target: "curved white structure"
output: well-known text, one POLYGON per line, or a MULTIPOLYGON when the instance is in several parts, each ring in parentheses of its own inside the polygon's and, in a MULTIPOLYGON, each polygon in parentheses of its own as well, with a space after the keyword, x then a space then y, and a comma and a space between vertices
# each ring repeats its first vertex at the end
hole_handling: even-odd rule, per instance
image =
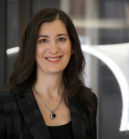
MULTIPOLYGON (((107 65, 114 75, 117 80, 121 91, 122 101, 122 111, 121 122, 120 129, 118 129, 122 132, 124 132, 129 131, 129 87, 128 80, 127 78, 129 78, 129 77, 127 77, 126 76, 119 65, 116 61, 111 58, 110 53, 114 53, 118 51, 118 50, 113 52, 112 50, 111 52, 111 48, 113 48, 113 45, 108 47, 108 44, 107 47, 105 44, 105 46, 92 46, 92 47, 90 46, 82 45, 82 50, 87 53, 92 55, 99 59, 107 65), (108 49, 104 49, 106 48, 105 47, 110 49, 109 50, 108 52, 108 49)), ((128 48, 129 51, 129 44, 123 44, 126 45, 128 48)), ((114 46, 117 47, 114 49, 117 49, 119 45, 118 46, 114 46)), ((120 47, 124 49, 122 46, 120 47)), ((123 57, 119 58, 122 59, 122 58, 123 57)), ((122 54, 122 51, 121 52, 122 54)))

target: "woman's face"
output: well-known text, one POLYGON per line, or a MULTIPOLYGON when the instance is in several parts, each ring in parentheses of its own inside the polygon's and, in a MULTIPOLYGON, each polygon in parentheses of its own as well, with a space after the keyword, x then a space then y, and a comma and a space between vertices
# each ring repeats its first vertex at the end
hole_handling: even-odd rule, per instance
POLYGON ((47 74, 54 73, 62 73, 68 64, 69 61, 72 53, 71 46, 71 42, 66 28, 64 23, 60 20, 58 19, 51 22, 46 22, 42 24, 40 28, 38 37, 36 45, 36 56, 37 68, 37 72, 42 74, 43 73, 47 74))

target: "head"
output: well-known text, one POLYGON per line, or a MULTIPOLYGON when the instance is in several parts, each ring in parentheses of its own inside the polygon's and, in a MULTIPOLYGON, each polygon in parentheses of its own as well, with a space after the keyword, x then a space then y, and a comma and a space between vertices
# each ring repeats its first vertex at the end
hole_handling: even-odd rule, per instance
POLYGON ((37 65, 36 62, 36 44, 39 33, 39 30, 42 24, 48 22, 52 22, 57 19, 61 20, 64 24, 68 33, 71 43, 71 48, 73 53, 67 66, 64 70, 63 75, 63 81, 66 88, 67 89, 76 84, 78 84, 78 81, 81 80, 81 76, 84 66, 84 58, 81 51, 79 39, 75 28, 71 20, 66 13, 60 10, 51 8, 49 8, 41 10, 33 16, 25 31, 22 42, 20 47, 20 51, 16 60, 14 71, 11 76, 10 79, 10 84, 11 84, 18 87, 24 88, 33 86, 36 80, 37 65))

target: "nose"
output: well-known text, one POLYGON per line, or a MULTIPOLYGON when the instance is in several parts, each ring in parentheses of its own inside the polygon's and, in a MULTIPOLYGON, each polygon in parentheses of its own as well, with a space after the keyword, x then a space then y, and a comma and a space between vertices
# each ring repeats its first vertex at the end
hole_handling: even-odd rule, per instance
POLYGON ((51 54, 57 54, 59 50, 57 43, 54 41, 51 43, 51 47, 50 50, 51 54))

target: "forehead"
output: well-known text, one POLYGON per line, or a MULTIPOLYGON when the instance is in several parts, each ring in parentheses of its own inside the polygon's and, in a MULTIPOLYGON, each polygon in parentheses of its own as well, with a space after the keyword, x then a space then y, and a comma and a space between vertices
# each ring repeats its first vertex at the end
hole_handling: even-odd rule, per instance
POLYGON ((52 33, 50 34, 55 33, 67 33, 67 29, 65 24, 64 23, 64 22, 59 19, 57 19, 51 22, 46 22, 42 23, 39 29, 39 35, 41 35, 45 33, 45 34, 48 33, 52 33))

